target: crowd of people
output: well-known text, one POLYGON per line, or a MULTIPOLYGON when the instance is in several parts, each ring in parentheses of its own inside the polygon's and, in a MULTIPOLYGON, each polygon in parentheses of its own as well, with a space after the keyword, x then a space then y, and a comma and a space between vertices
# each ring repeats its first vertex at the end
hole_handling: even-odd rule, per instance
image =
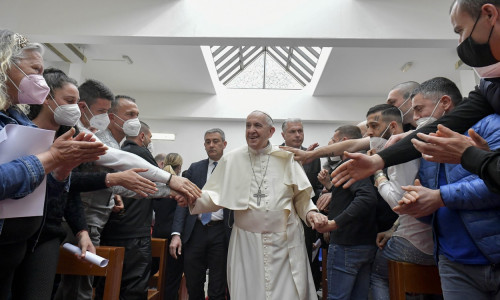
POLYGON ((289 118, 281 124, 283 145, 271 145, 270 139, 276 131, 275 120, 261 109, 250 112, 245 121, 246 144, 227 152, 226 134, 221 128, 207 128, 202 137, 207 157, 192 164, 182 173, 183 161, 179 153, 153 155, 152 134, 149 125, 139 119, 140 110, 134 98, 126 95, 116 95, 102 82, 92 79, 79 84, 59 69, 43 67, 44 47, 8 30, 0 30, 0 127, 8 143, 24 136, 8 135, 12 127, 51 132, 50 146, 41 151, 28 143, 25 149, 17 150, 16 159, 0 163, 0 201, 25 201, 30 194, 43 205, 43 211, 28 216, 0 218, 0 299, 103 299, 104 281, 90 276, 56 276, 59 248, 62 242, 74 243, 82 250, 81 259, 101 245, 117 246, 125 248, 120 299, 147 299, 149 278, 158 270, 158 262, 151 259, 151 237, 166 238, 169 244, 164 299, 177 299, 182 276, 185 276, 189 299, 317 299, 321 278, 317 248, 327 252, 328 299, 389 299, 388 260, 438 266, 443 295, 407 295, 408 299, 500 299, 500 101, 498 91, 500 72, 500 3, 496 1, 455 0, 449 13, 455 31, 460 37, 457 52, 463 62, 475 68, 482 77, 479 86, 464 99, 455 83, 444 77, 433 77, 421 83, 411 81, 395 84, 384 101, 367 109, 365 121, 357 125, 343 125, 334 130, 327 146, 318 147, 318 143, 304 148, 304 127, 301 118, 289 118))

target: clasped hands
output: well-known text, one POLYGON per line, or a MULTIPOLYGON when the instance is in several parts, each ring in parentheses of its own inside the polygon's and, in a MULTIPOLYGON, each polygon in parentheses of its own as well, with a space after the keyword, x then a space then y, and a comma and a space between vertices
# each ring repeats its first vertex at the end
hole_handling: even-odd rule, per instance
POLYGON ((417 218, 429 215, 444 205, 443 201, 441 197, 439 189, 435 190, 427 188, 421 185, 419 180, 416 179, 413 186, 402 186, 402 190, 406 191, 403 197, 393 209, 396 213, 400 214, 406 214, 411 216, 417 218))

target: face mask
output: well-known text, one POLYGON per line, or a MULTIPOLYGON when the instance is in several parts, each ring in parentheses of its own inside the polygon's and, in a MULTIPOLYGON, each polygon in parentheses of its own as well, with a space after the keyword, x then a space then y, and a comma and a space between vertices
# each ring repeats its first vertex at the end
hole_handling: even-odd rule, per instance
POLYGON ((431 116, 429 117, 425 117, 421 118, 416 121, 417 127, 416 129, 419 129, 424 126, 428 124, 432 123, 437 120, 437 119, 431 116))
POLYGON ((375 149, 377 153, 383 150, 384 147, 387 142, 387 139, 383 138, 383 137, 389 128, 390 127, 390 123, 385 130, 383 132, 380 137, 370 137, 370 149, 375 149))
POLYGON ((26 75, 24 71, 22 71, 16 63, 12 64, 16 67, 25 75, 18 86, 8 77, 11 82, 16 88, 18 91, 18 100, 19 104, 35 104, 39 105, 43 103, 50 91, 50 89, 42 75, 34 74, 26 75))
POLYGON ((385 139, 381 137, 370 137, 370 149, 375 149, 376 151, 376 153, 378 153, 383 150, 386 143, 387 143, 387 139, 385 139))
MULTIPOLYGON (((421 118, 416 121, 415 121, 417 125, 417 129, 418 129, 428 124, 430 124, 437 120, 437 118, 433 117, 433 115, 437 108, 439 104, 441 99, 439 99, 430 115, 430 116, 421 118)), ((443 112, 443 116, 444 114, 446 112, 443 112)))
POLYGON ((404 115, 405 117, 413 108, 414 107, 410 107, 407 111, 403 113, 401 109, 401 108, 406 102, 410 100, 410 97, 408 97, 402 104, 398 106, 398 108, 400 111, 402 115, 402 120, 404 119, 404 115))
POLYGON ((51 98, 57 106, 54 111, 49 105, 49 107, 54 114, 54 119, 57 124, 67 126, 74 126, 81 117, 81 113, 79 108, 77 104, 58 105, 54 98, 50 95, 51 98))
POLYGON ((119 117, 115 114, 114 114, 117 118, 124 122, 122 128, 125 135, 133 137, 138 136, 140 131, 141 126, 140 122, 138 118, 130 119, 126 121, 125 121, 119 117))
POLYGON ((497 63, 489 66, 481 67, 474 68, 475 72, 477 73, 479 77, 484 78, 495 78, 500 77, 500 62, 497 63))
POLYGON ((474 41, 471 36, 476 26, 478 21, 481 16, 481 13, 476 20, 470 35, 460 44, 458 45, 457 50, 458 55, 463 62, 468 65, 472 67, 482 67, 491 65, 496 63, 499 61, 492 54, 489 42, 493 31, 494 26, 492 27, 489 35, 488 40, 485 44, 480 44, 474 41))
POLYGON ((147 147, 147 148, 152 155, 153 153, 153 146, 152 142, 150 142, 147 147))
POLYGON ((85 113, 84 115, 87 120, 89 123, 90 127, 96 128, 98 131, 102 131, 106 130, 110 122, 110 121, 109 117, 107 113, 97 114, 99 115, 94 115, 91 111, 88 105, 84 102, 87 107, 88 111, 92 116, 90 120, 88 118, 85 113))
POLYGON ((330 164, 333 164, 338 162, 341 161, 341 156, 332 156, 334 157, 329 157, 327 158, 330 164))

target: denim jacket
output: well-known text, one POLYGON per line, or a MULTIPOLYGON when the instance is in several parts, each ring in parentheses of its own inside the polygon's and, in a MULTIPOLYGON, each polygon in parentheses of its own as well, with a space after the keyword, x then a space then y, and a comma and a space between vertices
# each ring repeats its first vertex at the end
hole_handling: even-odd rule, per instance
MULTIPOLYGON (((31 193, 38 187, 45 177, 45 172, 41 163, 37 157, 33 155, 28 155, 6 163, 0 164, 0 200, 11 198, 21 198, 31 193)), ((15 124, 33 127, 37 127, 16 107, 12 105, 9 109, 0 111, 0 131, 8 124, 15 124)), ((3 225, 3 219, 0 219, 0 235, 3 225)))

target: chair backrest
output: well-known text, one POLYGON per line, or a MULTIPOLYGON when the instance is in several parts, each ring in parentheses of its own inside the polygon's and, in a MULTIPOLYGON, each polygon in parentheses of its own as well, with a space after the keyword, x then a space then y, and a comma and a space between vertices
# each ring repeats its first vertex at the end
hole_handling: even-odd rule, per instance
POLYGON ((441 285, 438 268, 437 266, 429 266, 389 260, 388 263, 388 274, 389 280, 390 300, 406 300, 406 293, 433 294, 442 294, 441 285))
POLYGON ((148 291, 148 299, 155 299, 164 300, 164 292, 163 288, 165 284, 166 274, 166 266, 168 251, 167 239, 155 238, 151 238, 152 256, 154 258, 159 258, 159 269, 158 273, 154 275, 158 279, 149 281, 151 282, 155 282, 156 287, 156 291, 151 291, 153 290, 148 291))
POLYGON ((72 253, 66 250, 61 247, 57 271, 58 274, 89 276, 101 276, 105 277, 105 287, 103 296, 103 300, 118 300, 119 298, 124 256, 124 247, 116 247, 98 246, 96 249, 96 254, 109 260, 107 267, 102 267, 80 260, 72 253))

